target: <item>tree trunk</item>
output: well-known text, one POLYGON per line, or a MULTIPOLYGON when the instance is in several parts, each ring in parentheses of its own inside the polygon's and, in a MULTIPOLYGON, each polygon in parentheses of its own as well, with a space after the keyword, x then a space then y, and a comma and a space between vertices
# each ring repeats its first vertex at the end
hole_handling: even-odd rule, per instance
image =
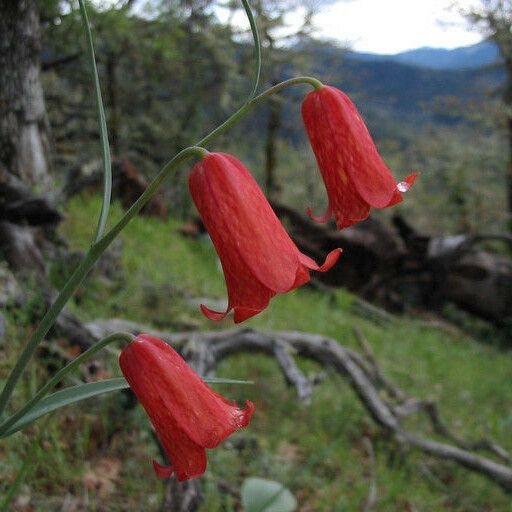
MULTIPOLYGON (((508 150, 508 157, 505 180, 506 194, 506 205, 508 216, 506 226, 510 231, 512 228, 512 116, 511 112, 512 104, 512 55, 509 49, 509 45, 503 46, 497 40, 501 55, 505 63, 506 77, 506 81, 503 92, 502 100, 505 108, 506 116, 506 123, 508 150)), ((506 35, 506 40, 512 43, 511 33, 512 25, 509 23, 506 35)))
POLYGON ((25 183, 40 191, 48 191, 53 184, 49 171, 49 133, 40 74, 40 61, 41 47, 39 21, 36 0, 0 0, 0 162, 11 173, 22 179, 25 183))
POLYGON ((108 95, 110 111, 109 124, 109 130, 111 145, 111 151, 116 157, 120 157, 120 143, 119 132, 121 117, 118 105, 117 90, 118 86, 118 82, 117 78, 118 74, 117 69, 117 55, 110 54, 107 61, 108 91, 108 95))
POLYGON ((281 122, 281 103, 273 97, 270 106, 270 112, 267 124, 267 129, 265 149, 265 186, 268 197, 275 200, 279 191, 279 187, 276 181, 275 173, 277 165, 277 138, 278 132, 281 122))
MULTIPOLYGON (((509 155, 509 160, 507 166, 506 184, 507 202, 507 209, 509 216, 508 223, 508 228, 512 231, 512 116, 509 116, 507 120, 508 135, 509 155)), ((509 110, 512 106, 510 103, 507 107, 509 110)))

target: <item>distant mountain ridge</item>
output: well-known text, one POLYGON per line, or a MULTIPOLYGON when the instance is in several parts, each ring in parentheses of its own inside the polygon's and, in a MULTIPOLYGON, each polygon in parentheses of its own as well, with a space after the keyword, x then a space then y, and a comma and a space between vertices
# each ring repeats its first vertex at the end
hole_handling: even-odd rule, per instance
POLYGON ((437 70, 451 70, 474 69, 481 68, 496 63, 499 59, 499 52, 497 46, 493 43, 488 41, 484 41, 474 45, 452 49, 448 49, 425 47, 411 50, 392 55, 387 55, 356 52, 351 51, 346 54, 347 58, 354 60, 370 62, 384 62, 382 61, 394 62, 437 70))
POLYGON ((499 90, 505 79, 504 66, 488 66, 497 61, 497 47, 487 42, 469 47, 451 50, 421 49, 392 56, 360 54, 329 45, 312 45, 303 48, 312 63, 311 73, 325 83, 338 87, 350 96, 371 126, 372 132, 378 138, 392 135, 398 141, 401 133, 409 134, 417 126, 423 126, 429 123, 449 125, 465 122, 464 113, 469 105, 485 101, 499 90), (425 59, 429 54, 433 55, 432 59, 425 59))

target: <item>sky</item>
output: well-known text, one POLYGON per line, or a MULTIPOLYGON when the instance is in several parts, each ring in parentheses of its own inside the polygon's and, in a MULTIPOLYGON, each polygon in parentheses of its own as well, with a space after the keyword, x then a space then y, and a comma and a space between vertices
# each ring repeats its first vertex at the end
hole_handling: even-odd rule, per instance
MULTIPOLYGON (((452 48, 469 45, 479 42, 483 37, 476 31, 471 29, 459 13, 457 8, 449 8, 455 3, 451 0, 347 0, 334 3, 317 14, 315 20, 319 35, 347 43, 355 50, 365 52, 390 54, 424 46, 444 48, 452 48)), ((459 0, 458 4, 466 8, 475 5, 475 0, 467 1, 459 0)))
MULTIPOLYGON (((314 18, 314 24, 317 29, 316 36, 334 40, 357 51, 384 54, 392 54, 411 49, 427 46, 438 48, 452 48, 474 44, 482 40, 481 33, 472 29, 459 13, 460 7, 467 8, 478 4, 478 0, 393 0, 336 0, 330 5, 321 9, 314 18), (459 9, 453 6, 457 2, 459 9)), ((287 20, 291 27, 300 24, 301 12, 289 14, 287 20)), ((237 25, 248 28, 244 13, 240 11, 232 21, 237 25)), ((219 18, 226 19, 222 12, 218 12, 219 18)))

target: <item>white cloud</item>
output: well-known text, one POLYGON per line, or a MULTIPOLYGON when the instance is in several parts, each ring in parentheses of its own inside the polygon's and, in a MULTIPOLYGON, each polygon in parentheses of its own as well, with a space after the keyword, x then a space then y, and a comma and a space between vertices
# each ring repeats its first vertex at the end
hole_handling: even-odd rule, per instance
MULTIPOLYGON (((481 40, 481 35, 476 31, 472 31, 458 11, 456 7, 449 8, 455 2, 448 0, 354 0, 352 1, 340 1, 321 10, 314 18, 318 36, 331 38, 350 45, 355 50, 376 53, 395 53, 414 48, 425 46, 451 48, 473 44, 481 40)), ((457 2, 466 7, 475 3, 474 0, 457 2)))

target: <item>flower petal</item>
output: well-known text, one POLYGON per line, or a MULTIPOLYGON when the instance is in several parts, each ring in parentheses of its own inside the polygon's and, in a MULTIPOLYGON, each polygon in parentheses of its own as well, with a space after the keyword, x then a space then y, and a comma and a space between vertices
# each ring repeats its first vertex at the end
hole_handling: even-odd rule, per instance
POLYGON ((170 429, 159 432, 159 436, 166 453, 171 461, 171 465, 167 467, 161 465, 157 462, 153 460, 153 465, 155 472, 159 477, 165 478, 175 473, 178 480, 182 481, 200 476, 205 472, 207 465, 207 459, 205 449, 195 443, 185 435, 176 435, 175 429, 170 429))
POLYGON ((323 223, 327 222, 330 218, 332 214, 332 210, 329 204, 325 212, 321 216, 317 216, 315 215, 310 207, 307 208, 307 212, 309 217, 314 221, 319 223, 323 223))
POLYGON ((333 191, 334 196, 331 200, 333 205, 332 208, 338 229, 348 227, 367 218, 370 212, 370 205, 360 197, 355 187, 351 186, 346 186, 333 191))
POLYGON ((153 460, 153 464, 154 470, 157 476, 161 478, 168 478, 174 473, 174 469, 170 466, 164 466, 160 464, 155 460, 153 460))
MULTIPOLYGON (((288 291, 294 282, 298 265, 298 250, 272 209, 255 180, 240 162, 232 156, 222 153, 211 153, 195 166, 190 175, 189 183, 191 194, 219 255, 225 273, 230 272, 233 285, 243 273, 249 279, 255 279, 274 293, 288 291)), ((238 303, 230 299, 231 305, 259 309, 252 304, 238 303)), ((244 289, 236 283, 232 289, 244 289)))
POLYGON ((234 310, 234 322, 236 323, 240 323, 260 313, 264 308, 260 309, 253 309, 241 307, 236 307, 234 310))
POLYGON ((342 248, 338 248, 331 251, 327 256, 323 264, 320 266, 311 258, 301 253, 301 262, 308 268, 312 270, 321 272, 325 272, 331 269, 333 265, 337 262, 342 252, 342 248))
POLYGON ((171 447, 176 443, 178 448, 173 448, 173 453, 168 453, 177 472, 176 452, 182 444, 194 443, 200 447, 213 448, 242 425, 247 423, 246 417, 253 411, 242 410, 232 403, 226 400, 203 382, 187 364, 179 354, 163 341, 148 335, 139 335, 131 344, 122 351, 119 362, 124 375, 148 414, 164 445, 171 447))
POLYGON ((227 310, 224 312, 218 312, 213 310, 202 304, 200 304, 200 308, 202 312, 205 316, 211 320, 218 321, 220 321, 224 319, 232 308, 232 307, 228 306, 227 310))
POLYGON ((390 203, 386 206, 388 207, 392 206, 402 201, 403 199, 402 193, 406 192, 411 188, 419 174, 420 173, 416 172, 408 176, 401 182, 397 184, 397 187, 392 198, 391 197, 390 203))
MULTIPOLYGON (((302 286, 308 282, 310 281, 310 274, 308 268, 302 265, 300 265, 298 270, 297 273, 295 281, 291 289, 292 290, 302 286)), ((299 259, 302 264, 302 253, 299 254, 299 259)))
MULTIPOLYGON (((363 200, 355 188, 346 171, 347 165, 353 165, 351 157, 348 153, 353 144, 346 144, 344 133, 347 129, 346 122, 342 117, 341 127, 338 121, 339 113, 327 112, 323 96, 318 92, 312 92, 306 96, 302 106, 302 113, 305 126, 327 191, 329 209, 335 217, 337 226, 340 229, 351 225, 366 218, 369 214, 370 208, 367 202, 363 200)), ((333 96, 333 101, 337 102, 337 96, 330 92, 329 88, 324 87, 320 90, 328 89, 326 94, 333 96)), ((323 217, 318 218, 319 222, 327 216, 327 211, 323 217)))
POLYGON ((369 132, 359 112, 348 96, 335 87, 324 86, 318 91, 320 95, 326 123, 330 125, 333 139, 344 145, 339 150, 342 156, 344 170, 363 200, 373 207, 382 208, 388 205, 396 188, 396 182, 388 168, 380 156, 369 132))

